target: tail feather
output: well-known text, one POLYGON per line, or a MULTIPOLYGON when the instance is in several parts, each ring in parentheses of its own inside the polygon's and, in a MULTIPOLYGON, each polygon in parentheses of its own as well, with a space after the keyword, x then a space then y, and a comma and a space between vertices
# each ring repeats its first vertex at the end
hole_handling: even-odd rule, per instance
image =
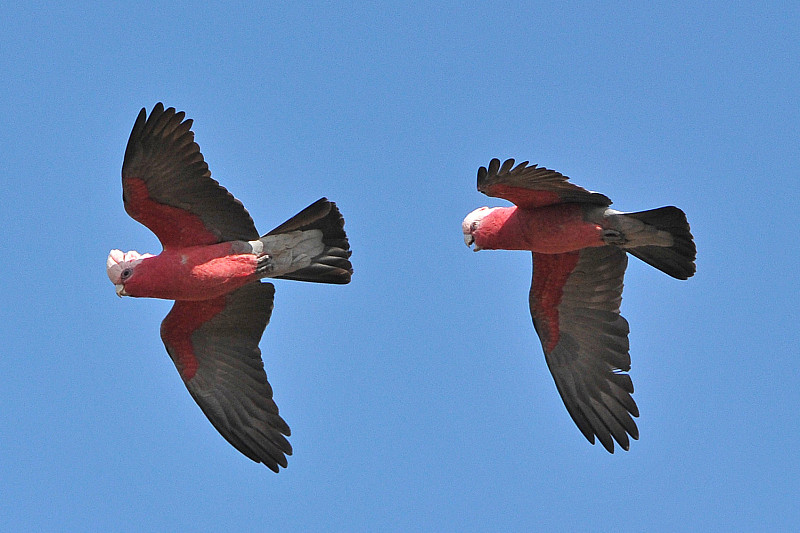
POLYGON ((262 237, 298 231, 321 230, 324 249, 320 254, 313 257, 310 265, 277 277, 281 279, 287 279, 311 282, 339 284, 346 284, 350 282, 353 270, 349 258, 351 254, 349 243, 344 228, 344 220, 335 203, 330 201, 325 198, 321 198, 291 218, 262 237))
POLYGON ((628 248, 627 251, 636 257, 667 274, 678 279, 687 279, 695 274, 696 248, 685 213, 677 207, 669 206, 646 211, 625 214, 625 216, 636 219, 648 225, 669 233, 673 238, 673 245, 669 247, 659 246, 643 246, 628 248))

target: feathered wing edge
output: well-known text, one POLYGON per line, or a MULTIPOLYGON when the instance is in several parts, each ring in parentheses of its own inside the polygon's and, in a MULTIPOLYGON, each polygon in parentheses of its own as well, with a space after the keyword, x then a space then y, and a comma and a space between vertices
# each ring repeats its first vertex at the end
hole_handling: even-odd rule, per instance
POLYGON ((510 158, 501 164, 497 158, 491 160, 488 167, 480 167, 477 176, 477 189, 488 196, 504 198, 520 207, 527 208, 541 207, 558 203, 571 202, 608 206, 612 203, 608 197, 600 193, 589 191, 569 181, 569 178, 556 171, 534 165, 528 166, 528 160, 514 166, 515 160, 510 158))
POLYGON ((191 119, 184 120, 185 114, 157 103, 148 117, 144 108, 139 112, 127 144, 122 169, 123 199, 129 215, 149 228, 156 234, 165 246, 186 246, 232 240, 250 240, 258 237, 258 233, 248 212, 239 201, 213 178, 194 138, 191 119))
POLYGON ((272 313, 275 286, 269 283, 253 282, 227 295, 211 301, 191 302, 177 301, 162 324, 162 338, 190 393, 212 424, 226 440, 242 453, 254 461, 262 463, 275 472, 287 465, 286 455, 291 455, 293 449, 285 437, 290 435, 290 428, 281 417, 265 372, 258 344, 272 313))
POLYGON ((629 450, 629 438, 638 439, 639 433, 633 418, 639 416, 638 408, 631 395, 634 390, 632 381, 626 372, 630 370, 628 323, 619 313, 627 257, 624 251, 614 247, 584 248, 562 287, 560 298, 551 301, 556 305, 546 310, 538 304, 542 296, 532 289, 542 283, 535 278, 551 275, 552 266, 544 269, 537 264, 538 254, 533 254, 534 270, 530 300, 533 323, 542 341, 546 360, 560 395, 572 419, 589 442, 595 443, 595 435, 607 450, 613 454, 615 440, 625 450, 629 450), (551 323, 554 316, 557 324, 551 323))

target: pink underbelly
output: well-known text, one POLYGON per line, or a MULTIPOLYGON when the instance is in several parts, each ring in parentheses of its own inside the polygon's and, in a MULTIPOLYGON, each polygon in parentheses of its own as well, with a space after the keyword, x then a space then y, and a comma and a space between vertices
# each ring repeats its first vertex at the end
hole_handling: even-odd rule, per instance
POLYGON ((575 204, 564 204, 518 212, 521 223, 525 229, 525 240, 530 246, 531 251, 550 254, 563 253, 589 247, 601 246, 605 244, 602 238, 602 229, 599 225, 587 222, 583 218, 582 208, 575 204))
POLYGON ((147 271, 136 274, 132 281, 136 281, 136 277, 142 275, 145 279, 136 284, 134 296, 140 296, 175 300, 196 301, 212 299, 227 294, 258 277, 255 275, 256 257, 249 254, 220 256, 214 257, 202 250, 190 250, 166 251, 156 257, 143 261, 139 268, 145 267, 147 271))
POLYGON ((564 253, 585 248, 606 245, 602 238, 603 230, 599 225, 585 221, 581 207, 576 204, 561 204, 534 209, 516 209, 507 219, 496 237, 497 248, 527 250, 539 253, 550 254, 564 253))

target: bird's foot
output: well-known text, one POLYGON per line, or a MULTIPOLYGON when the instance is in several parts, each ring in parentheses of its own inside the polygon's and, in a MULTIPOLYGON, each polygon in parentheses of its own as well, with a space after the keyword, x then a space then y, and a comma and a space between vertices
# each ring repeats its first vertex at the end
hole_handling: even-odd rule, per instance
POLYGON ((603 239, 606 244, 613 245, 625 245, 628 241, 623 233, 617 230, 611 229, 603 229, 603 239))

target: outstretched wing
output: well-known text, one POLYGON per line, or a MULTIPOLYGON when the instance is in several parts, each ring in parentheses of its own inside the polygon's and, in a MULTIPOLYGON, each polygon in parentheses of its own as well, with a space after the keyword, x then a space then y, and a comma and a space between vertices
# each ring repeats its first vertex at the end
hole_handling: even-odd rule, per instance
POLYGON ((528 166, 527 160, 514 167, 515 159, 508 159, 501 165, 499 159, 494 158, 487 167, 479 167, 476 185, 479 191, 489 196, 503 198, 522 208, 532 208, 567 202, 586 203, 606 206, 612 203, 610 199, 602 194, 590 191, 569 182, 569 178, 555 171, 534 165, 528 166))
POLYGON ((262 463, 277 473, 280 466, 287 467, 286 455, 291 455, 293 449, 285 437, 291 434, 289 427, 279 415, 279 410, 272 398, 273 392, 268 382, 258 345, 262 334, 270 318, 273 306, 274 286, 268 283, 255 282, 244 286, 228 295, 207 301, 177 301, 161 325, 161 336, 167 350, 191 395, 220 434, 237 449, 252 460, 262 463))
POLYGON ((638 429, 632 417, 639 417, 638 409, 631 395, 634 389, 629 375, 624 373, 630 370, 628 323, 619 313, 627 257, 625 252, 615 247, 606 246, 561 254, 533 254, 534 269, 529 300, 534 326, 540 338, 547 363, 566 408, 583 435, 594 445, 595 435, 609 452, 614 452, 613 438, 625 450, 629 450, 629 438, 638 439, 638 429))
POLYGON ((184 120, 184 112, 176 112, 174 108, 164 109, 163 104, 157 103, 148 117, 144 108, 139 113, 127 145, 122 170, 123 197, 125 208, 129 215, 146 226, 157 235, 164 248, 208 244, 232 240, 252 240, 258 238, 258 233, 250 216, 241 203, 213 179, 191 131, 192 119, 184 120))

